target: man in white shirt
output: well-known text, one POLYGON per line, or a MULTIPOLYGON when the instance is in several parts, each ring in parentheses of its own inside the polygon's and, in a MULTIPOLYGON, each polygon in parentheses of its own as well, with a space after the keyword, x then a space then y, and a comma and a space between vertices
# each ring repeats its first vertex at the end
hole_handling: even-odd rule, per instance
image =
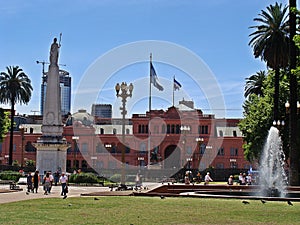
POLYGON ((62 174, 60 178, 59 179, 60 184, 61 183, 62 188, 61 195, 64 196, 62 195, 66 196, 67 191, 66 193, 67 187, 68 177, 66 176, 64 172, 62 172, 62 174))

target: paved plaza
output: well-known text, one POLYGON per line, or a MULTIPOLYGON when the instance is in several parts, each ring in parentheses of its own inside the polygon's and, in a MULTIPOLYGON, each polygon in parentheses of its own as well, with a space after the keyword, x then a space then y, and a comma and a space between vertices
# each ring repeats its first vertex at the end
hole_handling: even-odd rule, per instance
MULTIPOLYGON (((53 186, 50 194, 46 195, 44 195, 43 186, 39 187, 38 193, 32 193, 26 194, 26 185, 18 185, 24 190, 20 191, 13 191, 9 190, 9 185, 0 185, 0 204, 4 203, 13 202, 31 199, 44 198, 63 198, 63 196, 61 196, 61 187, 60 185, 56 186, 53 186)), ((70 185, 69 188, 68 198, 71 197, 81 197, 82 194, 96 193, 100 192, 101 193, 107 193, 107 195, 124 195, 132 193, 134 191, 111 191, 110 187, 88 186, 76 186, 70 185)), ((149 190, 155 188, 161 184, 155 183, 146 183, 144 184, 148 189, 149 190)))

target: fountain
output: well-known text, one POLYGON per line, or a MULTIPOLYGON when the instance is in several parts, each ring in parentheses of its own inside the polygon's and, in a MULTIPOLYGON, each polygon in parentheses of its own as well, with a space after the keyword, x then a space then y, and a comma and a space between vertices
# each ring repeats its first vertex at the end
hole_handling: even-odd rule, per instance
POLYGON ((295 187, 287 186, 288 183, 284 168, 285 160, 285 156, 282 148, 282 144, 278 129, 274 127, 271 127, 262 152, 259 171, 259 181, 258 185, 227 185, 212 184, 208 185, 196 184, 191 185, 181 184, 171 184, 160 186, 146 193, 138 194, 140 193, 135 193, 135 195, 146 195, 150 196, 161 195, 177 196, 180 195, 188 197, 225 198, 244 199, 278 201, 300 201, 300 187, 295 187))
POLYGON ((272 126, 269 131, 268 135, 262 154, 259 171, 260 171, 259 181, 260 187, 260 195, 267 197, 285 197, 286 193, 287 181, 287 177, 284 170, 285 157, 284 153, 282 149, 282 144, 278 129, 272 126))

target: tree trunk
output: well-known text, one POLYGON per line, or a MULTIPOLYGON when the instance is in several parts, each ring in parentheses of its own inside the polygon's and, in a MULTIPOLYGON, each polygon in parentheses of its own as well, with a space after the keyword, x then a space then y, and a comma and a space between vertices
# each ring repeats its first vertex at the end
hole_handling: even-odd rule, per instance
POLYGON ((273 116, 273 120, 277 122, 278 118, 279 95, 279 86, 280 76, 280 72, 279 68, 275 68, 275 77, 274 84, 275 88, 274 93, 274 101, 273 116))
POLYGON ((11 118, 10 129, 10 135, 9 152, 9 163, 7 164, 12 165, 13 161, 13 142, 14 126, 14 100, 12 100, 11 103, 11 116, 10 120, 11 118))
POLYGON ((298 86, 296 74, 292 72, 296 68, 296 64, 297 50, 293 38, 296 33, 296 14, 290 9, 295 8, 296 10, 296 0, 290 0, 289 3, 290 10, 289 14, 290 30, 290 50, 289 54, 290 62, 290 138, 289 142, 290 146, 290 150, 289 157, 290 161, 289 180, 291 186, 299 185, 299 158, 298 147, 297 120, 297 84, 298 86))

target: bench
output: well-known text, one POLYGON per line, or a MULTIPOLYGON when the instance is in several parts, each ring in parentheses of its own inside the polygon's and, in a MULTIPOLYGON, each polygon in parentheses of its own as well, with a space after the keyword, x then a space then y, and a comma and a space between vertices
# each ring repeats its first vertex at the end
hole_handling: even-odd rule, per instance
POLYGON ((10 183, 9 181, 10 190, 20 190, 20 187, 16 185, 16 183, 12 181, 10 183))
POLYGON ((11 180, 0 180, 0 185, 4 185, 11 184, 9 183, 14 181, 11 180))

